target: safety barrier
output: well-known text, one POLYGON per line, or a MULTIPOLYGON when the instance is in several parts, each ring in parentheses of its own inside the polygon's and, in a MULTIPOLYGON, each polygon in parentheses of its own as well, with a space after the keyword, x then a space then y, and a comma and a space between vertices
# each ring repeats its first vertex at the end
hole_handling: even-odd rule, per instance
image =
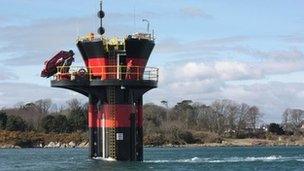
POLYGON ((159 75, 159 69, 157 68, 152 67, 130 66, 132 67, 124 66, 103 66, 87 68, 88 67, 81 67, 73 66, 71 67, 59 67, 57 68, 57 72, 54 76, 54 80, 74 80, 78 78, 83 78, 91 80, 139 80, 158 81, 159 75))

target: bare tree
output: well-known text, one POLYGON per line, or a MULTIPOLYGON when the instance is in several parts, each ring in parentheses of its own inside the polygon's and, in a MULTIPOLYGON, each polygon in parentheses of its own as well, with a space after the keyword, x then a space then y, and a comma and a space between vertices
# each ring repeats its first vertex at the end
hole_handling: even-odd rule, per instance
POLYGON ((22 109, 23 108, 25 103, 23 102, 19 102, 15 104, 14 107, 15 108, 22 109))
POLYGON ((237 120, 238 114, 237 116, 238 112, 238 105, 236 103, 232 103, 232 105, 231 103, 227 109, 227 115, 226 122, 229 130, 231 131, 235 131, 237 126, 237 120))
POLYGON ((258 107, 254 106, 253 106, 249 108, 248 114, 247 118, 248 116, 248 126, 255 131, 262 116, 262 114, 259 109, 258 107))
POLYGON ((213 109, 211 107, 204 105, 199 105, 201 106, 197 106, 197 114, 198 112, 197 122, 196 124, 198 128, 197 128, 198 130, 209 131, 215 131, 214 127, 214 123, 212 117, 212 116, 214 113, 213 109))
POLYGON ((215 101, 212 105, 213 110, 217 113, 217 118, 218 129, 222 131, 232 131, 236 129, 236 124, 237 126, 236 120, 237 122, 238 108, 238 104, 230 100, 217 100, 219 101, 215 101))
POLYGON ((52 105, 52 103, 51 99, 43 99, 39 100, 34 103, 36 106, 38 110, 42 115, 46 116, 49 112, 50 109, 52 105))
POLYGON ((82 106, 82 103, 77 99, 74 99, 70 100, 67 102, 69 110, 73 111, 77 111, 81 110, 82 106))
POLYGON ((283 121, 283 125, 286 131, 289 131, 296 132, 301 125, 304 119, 304 111, 300 109, 286 109, 282 117, 283 121))
POLYGON ((241 131, 245 130, 248 124, 248 115, 250 107, 250 106, 244 103, 243 102, 240 106, 239 104, 239 107, 237 119, 237 132, 241 132, 241 131))

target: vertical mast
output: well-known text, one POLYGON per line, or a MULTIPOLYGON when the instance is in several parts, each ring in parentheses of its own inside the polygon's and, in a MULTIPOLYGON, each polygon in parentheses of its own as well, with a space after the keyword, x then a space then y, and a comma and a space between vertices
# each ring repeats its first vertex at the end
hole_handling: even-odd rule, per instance
POLYGON ((103 10, 103 1, 101 0, 100 3, 100 11, 98 12, 98 16, 100 19, 100 29, 99 27, 98 32, 101 36, 102 35, 105 33, 105 30, 103 26, 103 19, 105 16, 105 14, 103 10))
MULTIPOLYGON (((105 119, 105 114, 103 111, 102 116, 102 157, 105 158, 106 158, 106 127, 105 129, 106 125, 105 123, 106 117, 105 119)), ((105 32, 105 30, 103 26, 103 19, 105 16, 105 14, 103 10, 103 2, 104 1, 100 0, 100 10, 98 14, 98 16, 100 19, 100 28, 98 29, 98 33, 102 36, 105 32)))

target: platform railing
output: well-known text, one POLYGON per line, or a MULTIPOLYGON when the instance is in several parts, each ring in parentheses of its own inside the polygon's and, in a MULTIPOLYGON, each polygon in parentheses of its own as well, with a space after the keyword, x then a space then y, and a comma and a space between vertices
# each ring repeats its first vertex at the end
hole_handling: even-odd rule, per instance
POLYGON ((88 67, 90 68, 84 67, 73 66, 71 67, 57 67, 57 72, 54 76, 54 80, 74 80, 78 78, 89 79, 90 81, 97 80, 141 80, 158 81, 159 75, 159 69, 157 68, 151 67, 131 66, 108 66, 88 67))

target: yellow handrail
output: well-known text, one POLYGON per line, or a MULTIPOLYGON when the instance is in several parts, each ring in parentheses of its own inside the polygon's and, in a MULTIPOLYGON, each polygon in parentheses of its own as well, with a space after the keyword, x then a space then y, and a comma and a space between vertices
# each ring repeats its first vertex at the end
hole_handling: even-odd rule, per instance
POLYGON ((70 79, 72 80, 77 78, 78 77, 85 77, 92 81, 93 80, 107 80, 111 79, 124 80, 145 80, 158 81, 159 75, 159 69, 154 67, 130 66, 132 67, 124 66, 120 66, 114 65, 116 66, 104 66, 88 67, 90 68, 84 67, 80 67, 76 66, 68 67, 65 66, 57 68, 57 74, 54 75, 54 79, 58 80, 65 79, 70 79))

